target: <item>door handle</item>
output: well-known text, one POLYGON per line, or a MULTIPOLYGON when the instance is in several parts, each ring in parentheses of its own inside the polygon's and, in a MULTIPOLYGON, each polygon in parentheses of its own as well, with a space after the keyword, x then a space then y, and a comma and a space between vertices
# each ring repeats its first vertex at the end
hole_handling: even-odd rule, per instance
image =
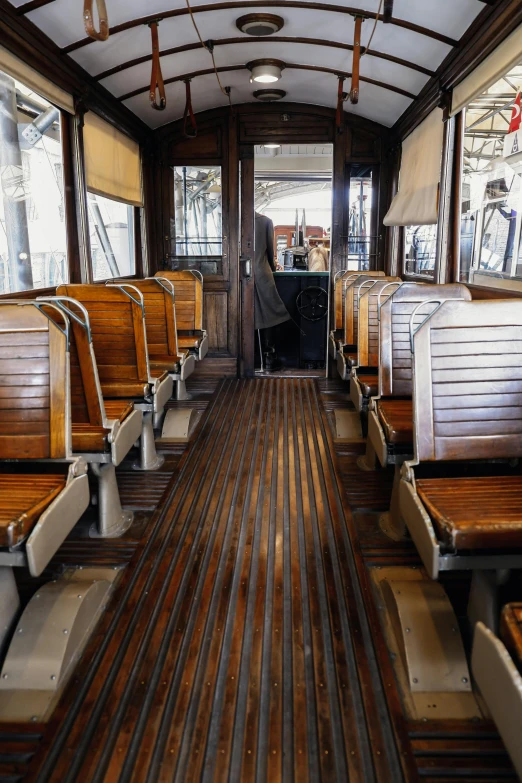
POLYGON ((240 259, 243 264, 243 268, 244 278, 248 278, 252 277, 252 261, 251 257, 247 256, 241 256, 240 259))

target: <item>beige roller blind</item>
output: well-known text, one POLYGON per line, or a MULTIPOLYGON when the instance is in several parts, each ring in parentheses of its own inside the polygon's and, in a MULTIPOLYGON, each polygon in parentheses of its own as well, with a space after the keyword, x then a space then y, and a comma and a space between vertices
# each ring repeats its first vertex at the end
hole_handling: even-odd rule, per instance
POLYGON ((141 165, 139 144, 97 115, 90 111, 85 116, 85 123, 83 131, 85 167, 87 188, 90 192, 116 200, 137 206, 143 206, 141 175, 141 165))
POLYGON ((455 115, 475 98, 486 90, 493 84, 501 78, 515 65, 522 62, 522 26, 520 26, 507 37, 478 67, 453 89, 451 114, 455 115))
POLYGON ((50 81, 6 49, 0 46, 0 70, 17 80, 21 82, 27 87, 57 107, 62 109, 74 115, 74 100, 72 96, 50 81))
POLYGON ((411 226, 436 224, 438 216, 438 190, 440 181, 444 125, 442 120, 443 114, 441 109, 437 108, 403 141, 401 164, 399 178, 399 188, 383 221, 386 226, 411 226))

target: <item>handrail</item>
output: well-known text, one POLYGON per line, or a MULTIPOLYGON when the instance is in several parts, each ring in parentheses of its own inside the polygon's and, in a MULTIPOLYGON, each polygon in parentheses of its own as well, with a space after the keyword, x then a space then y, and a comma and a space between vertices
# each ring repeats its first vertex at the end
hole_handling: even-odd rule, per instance
POLYGON ((419 330, 434 313, 438 311, 442 305, 447 300, 443 299, 442 300, 435 299, 431 300, 426 300, 418 304, 411 314, 409 323, 410 345, 412 355, 414 352, 414 336, 419 330), (438 306, 427 315, 413 332, 414 319, 418 311, 424 306, 430 304, 437 304, 438 306))
POLYGON ((70 325, 66 314, 61 311, 61 309, 51 304, 48 305, 59 311, 63 318, 65 326, 65 329, 51 319, 49 315, 43 310, 41 304, 39 304, 38 300, 15 300, 7 299, 0 301, 0 305, 13 305, 22 306, 30 304, 34 306, 50 321, 65 335, 67 344, 67 350, 69 350, 70 339, 69 332, 70 325))
POLYGON ((172 296, 173 300, 175 300, 175 288, 173 282, 167 278, 159 276, 148 277, 144 280, 154 281, 159 285, 172 296))
MULTIPOLYGON (((383 303, 381 303, 381 297, 383 293, 387 287, 395 285, 397 286, 397 290, 402 286, 404 281, 391 281, 384 285, 378 295, 378 301, 377 305, 378 309, 378 320, 380 320, 380 309, 383 303)), ((393 297, 393 294, 389 295, 393 297)))
POLYGON ((126 283, 117 283, 107 282, 105 285, 108 287, 115 287, 120 289, 124 293, 133 301, 141 307, 142 311, 144 311, 144 302, 142 293, 134 286, 130 284, 126 283), (135 298, 130 292, 126 290, 127 288, 132 289, 137 293, 138 297, 139 298, 135 298))
POLYGON ((92 339, 89 315, 87 310, 83 304, 74 298, 66 296, 55 296, 53 297, 38 297, 36 301, 44 301, 49 303, 56 302, 59 308, 86 330, 88 338, 88 342, 92 344, 92 339), (73 302, 83 313, 85 321, 82 321, 80 317, 69 308, 62 304, 62 301, 73 302))

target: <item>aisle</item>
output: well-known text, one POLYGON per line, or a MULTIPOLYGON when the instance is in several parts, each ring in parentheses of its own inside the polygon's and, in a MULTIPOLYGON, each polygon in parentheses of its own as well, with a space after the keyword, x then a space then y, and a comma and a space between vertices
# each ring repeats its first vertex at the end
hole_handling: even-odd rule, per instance
POLYGON ((400 772, 347 533, 341 481, 336 471, 328 423, 313 379, 276 380, 261 379, 250 381, 224 380, 208 408, 198 436, 182 459, 180 470, 126 572, 79 672, 75 691, 58 712, 33 763, 31 780, 74 781, 271 781, 401 781, 400 772))

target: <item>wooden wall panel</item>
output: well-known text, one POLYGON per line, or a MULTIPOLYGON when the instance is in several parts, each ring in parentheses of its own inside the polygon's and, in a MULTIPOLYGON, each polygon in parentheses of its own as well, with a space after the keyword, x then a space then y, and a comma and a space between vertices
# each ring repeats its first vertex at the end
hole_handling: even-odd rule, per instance
POLYGON ((228 299, 226 291, 214 291, 204 293, 204 319, 203 324, 209 335, 209 351, 214 352, 226 352, 228 347, 228 299))

